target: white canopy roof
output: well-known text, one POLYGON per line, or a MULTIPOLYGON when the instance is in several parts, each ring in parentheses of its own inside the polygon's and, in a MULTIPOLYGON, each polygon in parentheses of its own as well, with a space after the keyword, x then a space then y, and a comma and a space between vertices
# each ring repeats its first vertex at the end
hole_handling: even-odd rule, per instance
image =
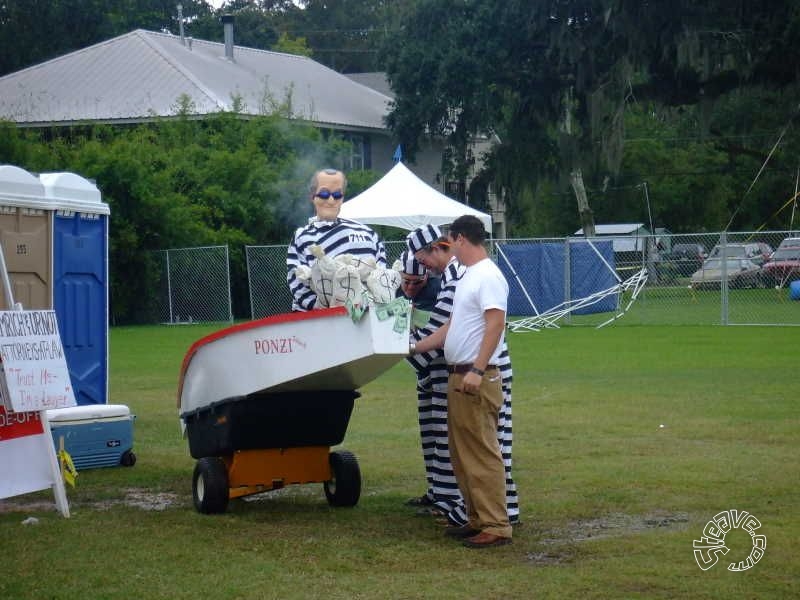
POLYGON ((443 225, 451 223, 460 216, 470 214, 480 218, 486 231, 491 234, 491 216, 450 198, 439 192, 422 181, 399 161, 386 175, 372 186, 357 196, 343 203, 339 216, 368 224, 392 226, 411 231, 426 224, 443 225))

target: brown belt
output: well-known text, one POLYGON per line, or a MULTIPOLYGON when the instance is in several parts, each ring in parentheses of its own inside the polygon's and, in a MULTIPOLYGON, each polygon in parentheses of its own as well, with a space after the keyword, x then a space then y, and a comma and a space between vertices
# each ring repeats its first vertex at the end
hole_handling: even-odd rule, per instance
MULTIPOLYGON (((448 373, 453 374, 466 374, 472 369, 473 365, 472 363, 467 363, 465 364, 448 364, 447 369, 448 373)), ((484 371, 486 371, 497 368, 495 364, 490 364, 485 367, 484 371)))

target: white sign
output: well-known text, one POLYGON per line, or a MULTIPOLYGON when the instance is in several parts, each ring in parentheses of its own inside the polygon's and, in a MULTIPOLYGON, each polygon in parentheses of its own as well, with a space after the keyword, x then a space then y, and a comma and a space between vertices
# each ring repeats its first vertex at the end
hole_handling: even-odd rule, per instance
POLYGON ((0 311, 0 356, 5 377, 5 388, 2 392, 7 404, 16 412, 38 411, 75 406, 74 394, 59 333, 55 311, 50 310, 34 311, 0 311))
POLYGON ((746 511, 739 511, 731 509, 719 513, 705 525, 701 539, 693 541, 694 555, 698 566, 705 571, 716 565, 719 559, 719 554, 727 555, 730 549, 725 545, 725 536, 731 530, 740 528, 748 533, 752 539, 752 547, 748 556, 743 560, 736 562, 730 562, 727 568, 730 571, 744 571, 751 568, 760 561, 764 554, 766 546, 766 537, 762 534, 755 534, 762 525, 757 518, 746 511))
POLYGON ((54 482, 48 455, 45 444, 53 444, 49 433, 45 431, 38 412, 17 413, 7 411, 0 405, 0 480, 0 499, 49 488, 54 482))
POLYGON ((56 506, 63 516, 69 517, 69 506, 47 418, 47 411, 20 413, 16 413, 0 406, 0 499, 45 489, 52 487, 54 491, 56 506))

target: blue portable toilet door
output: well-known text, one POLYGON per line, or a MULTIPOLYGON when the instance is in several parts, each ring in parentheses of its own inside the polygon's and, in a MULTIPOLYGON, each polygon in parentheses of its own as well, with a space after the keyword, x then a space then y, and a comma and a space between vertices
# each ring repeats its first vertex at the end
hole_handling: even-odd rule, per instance
POLYGON ((88 214, 70 211, 57 211, 54 221, 54 307, 57 317, 63 346, 76 400, 79 405, 107 403, 108 385, 108 219, 106 215, 88 214))

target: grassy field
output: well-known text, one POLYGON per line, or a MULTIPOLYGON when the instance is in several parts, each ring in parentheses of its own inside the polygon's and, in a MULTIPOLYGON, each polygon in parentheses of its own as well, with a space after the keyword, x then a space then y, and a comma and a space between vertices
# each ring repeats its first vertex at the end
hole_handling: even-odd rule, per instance
POLYGON ((358 455, 364 482, 361 502, 353 509, 329 509, 321 485, 298 486, 233 502, 225 515, 203 516, 191 507, 192 458, 179 432, 175 396, 180 361, 191 342, 213 329, 207 326, 113 328, 111 332, 111 402, 129 405, 136 415, 135 450, 139 459, 135 467, 81 471, 76 488, 68 490, 73 517, 63 520, 52 507, 52 494, 37 493, 0 502, 1 599, 190 598, 480 598, 787 598, 800 596, 799 513, 798 329, 774 327, 577 327, 510 335, 514 372, 514 474, 520 489, 523 522, 511 546, 481 551, 467 549, 442 536, 442 526, 403 505, 404 500, 423 491, 423 472, 418 440, 412 372, 402 363, 366 387, 356 405, 344 446, 358 455), (714 514, 729 509, 748 511, 759 519, 768 544, 762 561, 740 573, 727 571, 728 563, 747 559, 751 538, 740 529, 728 533, 729 554, 705 573, 695 563, 691 545, 714 514), (20 524, 28 515, 39 518, 38 526, 20 524))

